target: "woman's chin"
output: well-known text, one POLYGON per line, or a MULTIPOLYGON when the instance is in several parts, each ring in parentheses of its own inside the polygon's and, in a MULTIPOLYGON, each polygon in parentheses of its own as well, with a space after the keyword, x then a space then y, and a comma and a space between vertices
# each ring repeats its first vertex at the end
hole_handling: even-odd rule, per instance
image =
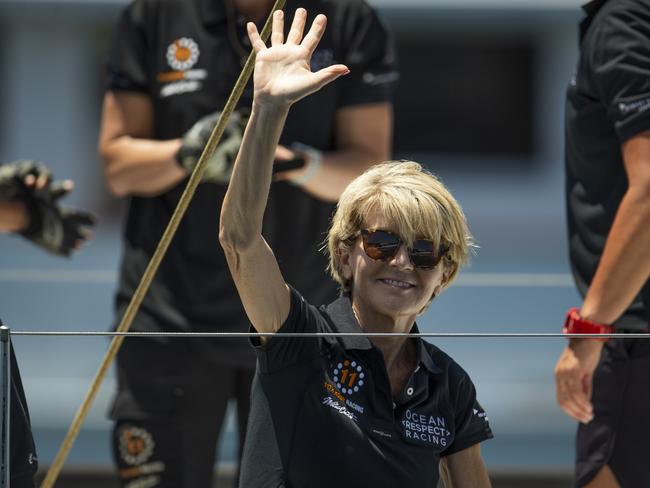
POLYGON ((396 296, 392 294, 387 294, 374 297, 371 303, 373 309, 378 314, 394 318, 396 319, 400 317, 411 315, 417 315, 418 310, 421 310, 422 307, 418 307, 417 303, 412 300, 404 299, 404 297, 396 296))

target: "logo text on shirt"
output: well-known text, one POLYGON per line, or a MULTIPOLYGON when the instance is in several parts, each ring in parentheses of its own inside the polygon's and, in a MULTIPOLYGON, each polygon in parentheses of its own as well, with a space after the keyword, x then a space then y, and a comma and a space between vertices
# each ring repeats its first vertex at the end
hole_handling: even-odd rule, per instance
POLYGON ((159 95, 163 98, 184 93, 199 91, 203 86, 202 82, 207 76, 207 71, 203 69, 192 69, 198 61, 200 53, 199 45, 192 39, 188 37, 181 37, 171 42, 167 48, 165 55, 166 61, 173 71, 158 72, 157 79, 162 85, 159 95))
POLYGON ((650 107, 650 96, 642 99, 634 101, 626 102, 619 102, 618 106, 619 112, 623 115, 627 115, 631 113, 641 113, 647 111, 650 107))
POLYGON ((407 408, 402 422, 406 438, 416 440, 427 444, 446 447, 450 444, 452 432, 447 427, 447 423, 445 418, 441 416, 417 413, 407 408))
POLYGON ((365 408, 350 400, 344 397, 338 389, 333 385, 327 381, 325 381, 324 386, 328 393, 335 396, 340 402, 346 404, 347 406, 360 413, 363 414, 365 408))
POLYGON ((358 421, 355 415, 347 409, 347 407, 331 397, 328 396, 323 399, 322 403, 332 408, 337 411, 342 415, 356 422, 358 421))

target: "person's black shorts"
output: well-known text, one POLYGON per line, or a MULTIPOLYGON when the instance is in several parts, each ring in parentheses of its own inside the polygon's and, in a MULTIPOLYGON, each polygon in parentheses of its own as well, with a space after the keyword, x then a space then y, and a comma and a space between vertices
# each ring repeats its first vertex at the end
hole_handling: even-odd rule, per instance
POLYGON ((622 488, 638 488, 650 486, 650 339, 612 339, 605 344, 600 362, 595 372, 593 386, 594 419, 588 424, 580 424, 577 431, 576 476, 576 487, 583 487, 592 480, 606 464, 610 467, 622 488))
POLYGON ((113 430, 113 455, 122 487, 192 488, 212 486, 212 482, 217 442, 229 400, 237 401, 240 453, 250 404, 250 387, 254 371, 250 369, 220 365, 204 360, 188 346, 188 341, 178 340, 165 343, 144 339, 135 338, 125 340, 118 357, 118 390, 111 414, 115 422, 113 430))

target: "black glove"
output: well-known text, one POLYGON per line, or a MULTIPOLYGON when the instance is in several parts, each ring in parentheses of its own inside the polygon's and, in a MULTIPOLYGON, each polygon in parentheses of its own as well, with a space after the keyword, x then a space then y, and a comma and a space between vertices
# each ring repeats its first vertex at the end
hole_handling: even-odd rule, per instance
POLYGON ((27 176, 34 176, 35 179, 46 178, 48 185, 52 178, 52 174, 45 164, 39 161, 31 160, 21 160, 10 163, 0 165, 0 199, 7 200, 21 199, 32 193, 34 189, 26 184, 25 180, 27 176))
MULTIPOLYGON (((239 148, 241 144, 248 117, 234 110, 230 117, 219 144, 208 162, 201 181, 222 184, 228 183, 239 148)), ((220 112, 215 112, 201 118, 186 132, 182 139, 182 145, 177 154, 177 159, 179 163, 188 173, 192 173, 197 164, 205 146, 220 116, 220 112)))
POLYGON ((32 242, 48 251, 58 255, 67 256, 84 241, 89 237, 88 230, 84 228, 93 226, 95 222, 93 214, 80 210, 60 207, 56 202, 72 189, 64 183, 55 181, 42 190, 35 190, 24 199, 27 206, 30 218, 30 224, 21 234, 32 242))

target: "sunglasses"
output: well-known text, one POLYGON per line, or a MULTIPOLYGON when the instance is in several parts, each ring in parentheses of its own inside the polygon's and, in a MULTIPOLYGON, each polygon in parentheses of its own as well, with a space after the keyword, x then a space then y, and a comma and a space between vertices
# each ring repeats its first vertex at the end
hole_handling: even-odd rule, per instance
MULTIPOLYGON (((361 233, 363 249, 367 256, 374 260, 386 261, 394 257, 402 244, 402 240, 397 234, 384 230, 374 230, 362 229, 361 233)), ((419 239, 414 241, 412 247, 408 248, 408 254, 412 263, 416 268, 423 269, 431 269, 435 267, 449 250, 449 245, 441 244, 440 248, 436 250, 433 242, 425 239, 419 239)))

